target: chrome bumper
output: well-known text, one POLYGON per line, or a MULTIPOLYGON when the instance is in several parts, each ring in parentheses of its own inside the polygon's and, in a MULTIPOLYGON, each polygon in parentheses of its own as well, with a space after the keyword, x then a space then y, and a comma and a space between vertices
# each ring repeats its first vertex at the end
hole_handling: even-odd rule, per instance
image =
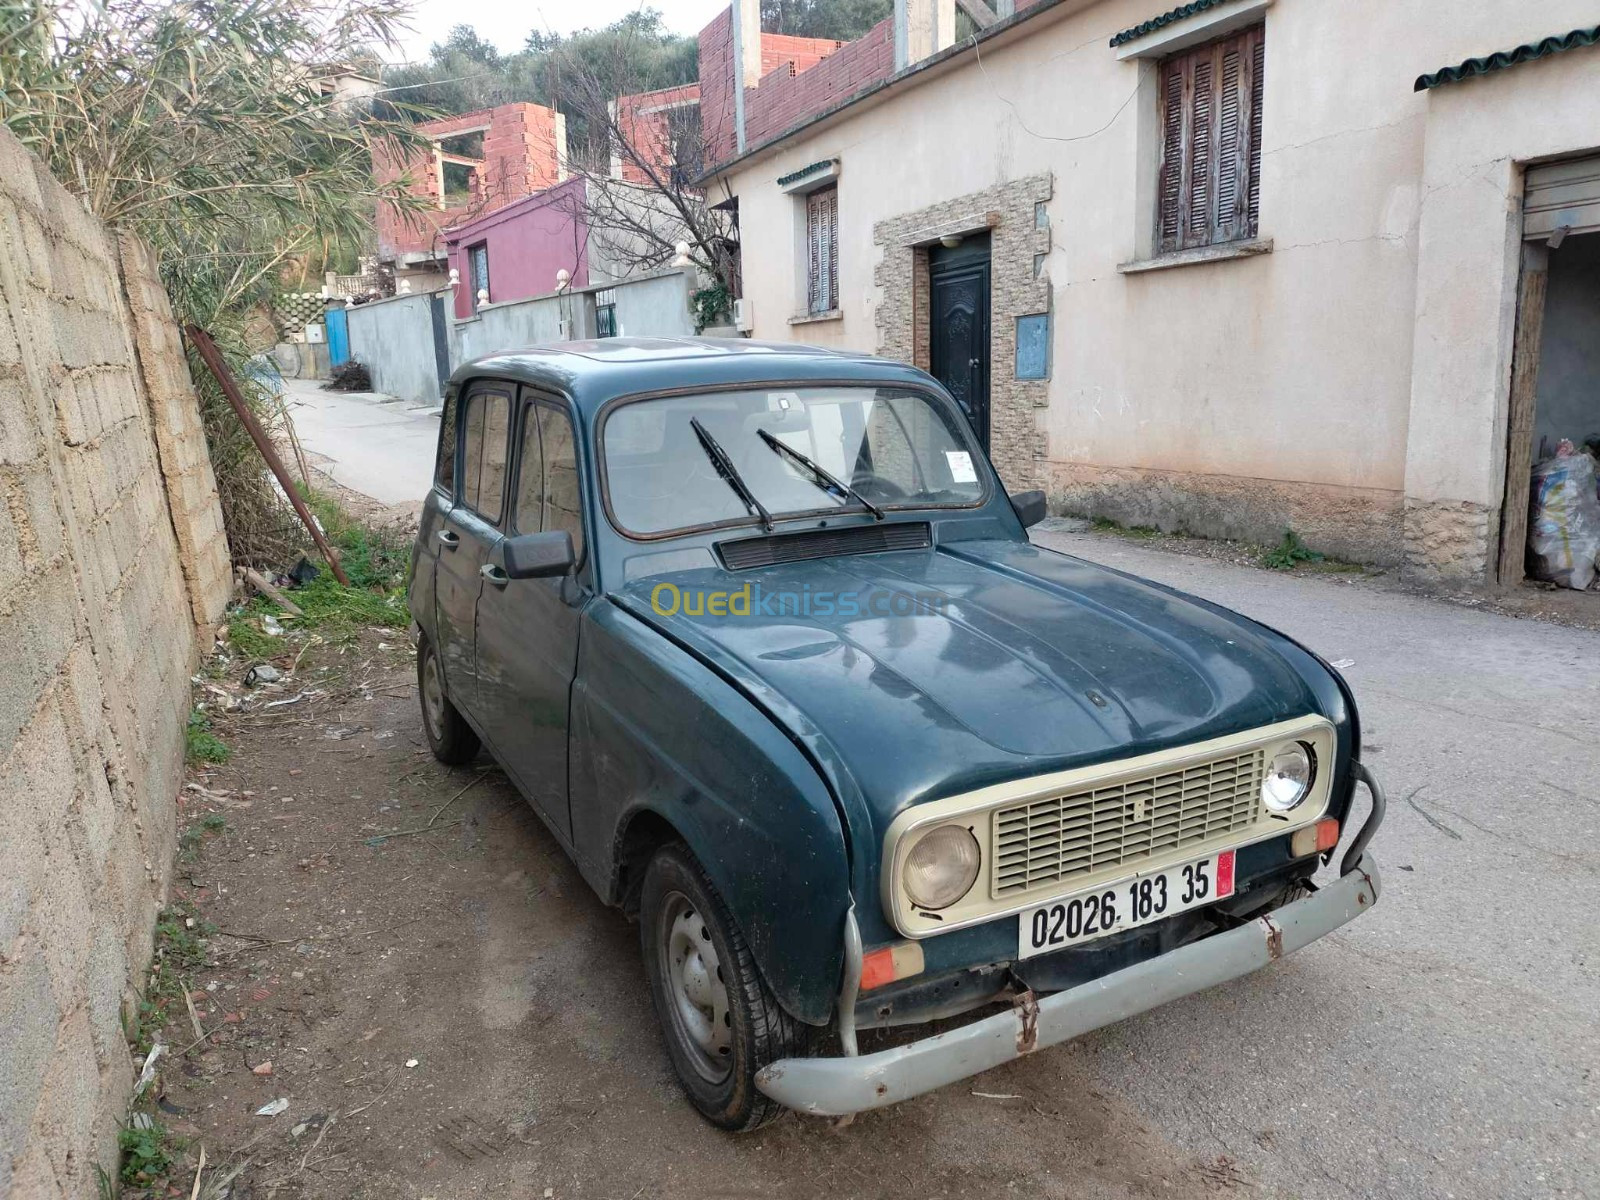
POLYGON ((867 1055, 833 1058, 790 1058, 770 1064, 757 1075, 756 1084, 764 1094, 797 1111, 822 1116, 844 1116, 909 1099, 1047 1047, 1255 971, 1351 921, 1376 903, 1379 893, 1378 869, 1371 855, 1364 852, 1335 882, 1307 897, 1237 927, 1037 1001, 1030 993, 1018 999, 1010 1010, 930 1038, 867 1055))

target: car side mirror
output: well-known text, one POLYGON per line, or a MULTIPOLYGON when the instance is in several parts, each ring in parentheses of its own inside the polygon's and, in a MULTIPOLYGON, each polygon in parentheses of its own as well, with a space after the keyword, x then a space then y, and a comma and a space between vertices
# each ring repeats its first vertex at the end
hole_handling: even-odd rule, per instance
POLYGON ((563 576, 571 571, 577 561, 570 533, 564 529, 544 532, 524 534, 508 538, 501 543, 505 575, 511 579, 546 578, 563 576))
POLYGON ((1030 490, 1009 495, 1012 506, 1023 527, 1029 528, 1041 522, 1047 515, 1046 494, 1040 490, 1030 490))

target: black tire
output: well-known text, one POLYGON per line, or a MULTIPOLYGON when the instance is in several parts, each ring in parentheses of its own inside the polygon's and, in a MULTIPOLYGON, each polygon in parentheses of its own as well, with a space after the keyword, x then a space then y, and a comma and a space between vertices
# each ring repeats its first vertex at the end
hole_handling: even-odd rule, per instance
POLYGON ((424 729, 432 753, 440 761, 449 765, 461 765, 472 762, 480 750, 480 740, 450 700, 444 688, 443 672, 430 641, 424 637, 419 640, 417 658, 419 698, 424 729))
POLYGON ((750 1131, 783 1115, 783 1107, 760 1092, 754 1082, 757 1072, 773 1061, 805 1054, 810 1030, 785 1012, 764 983, 742 935, 699 864, 682 844, 672 843, 659 848, 646 870, 640 898, 641 945, 658 1019, 673 1067, 688 1098, 708 1121, 730 1131, 750 1131), (716 1005, 698 1009, 684 984, 685 963, 713 966, 725 999, 720 1035, 723 1045, 711 1048, 696 1040, 693 1030, 715 1026, 716 1005), (690 948, 688 960, 674 950, 674 929, 690 948), (717 962, 711 965, 698 956, 708 945, 717 962), (694 927, 685 934, 680 918, 694 927), (694 1021, 691 1010, 699 1012, 701 1021, 694 1021))

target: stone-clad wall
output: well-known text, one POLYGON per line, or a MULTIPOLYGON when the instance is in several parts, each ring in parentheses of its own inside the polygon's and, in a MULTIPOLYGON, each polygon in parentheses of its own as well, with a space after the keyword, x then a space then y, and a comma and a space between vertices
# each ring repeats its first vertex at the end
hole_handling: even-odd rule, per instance
POLYGON ((1036 264, 1051 250, 1051 230, 1038 214, 1053 194, 1052 176, 1040 174, 1005 183, 876 223, 872 238, 882 252, 873 278, 883 295, 875 313, 879 353, 927 369, 929 362, 929 248, 945 236, 989 232, 991 240, 990 387, 990 456, 1008 488, 1014 492, 1037 486, 1048 444, 1039 419, 1049 401, 1048 382, 1015 379, 1016 317, 1050 311, 1049 279, 1036 264))
POLYGON ((94 1196, 96 1163, 114 1169, 116 1120, 124 1111, 133 1076, 120 1021, 149 958, 154 916, 166 893, 190 686, 200 633, 221 615, 231 578, 215 487, 178 337, 147 250, 111 236, 4 131, 0 129, 0 1197, 94 1196))

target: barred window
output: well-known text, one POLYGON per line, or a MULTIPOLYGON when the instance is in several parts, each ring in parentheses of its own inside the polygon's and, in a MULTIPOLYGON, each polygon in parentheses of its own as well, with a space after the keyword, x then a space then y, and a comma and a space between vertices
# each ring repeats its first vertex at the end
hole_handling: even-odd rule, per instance
POLYGON ((1262 86, 1264 63, 1264 26, 1257 26, 1163 60, 1159 76, 1161 148, 1156 239, 1158 251, 1164 253, 1251 238, 1257 235, 1260 197, 1262 86))

